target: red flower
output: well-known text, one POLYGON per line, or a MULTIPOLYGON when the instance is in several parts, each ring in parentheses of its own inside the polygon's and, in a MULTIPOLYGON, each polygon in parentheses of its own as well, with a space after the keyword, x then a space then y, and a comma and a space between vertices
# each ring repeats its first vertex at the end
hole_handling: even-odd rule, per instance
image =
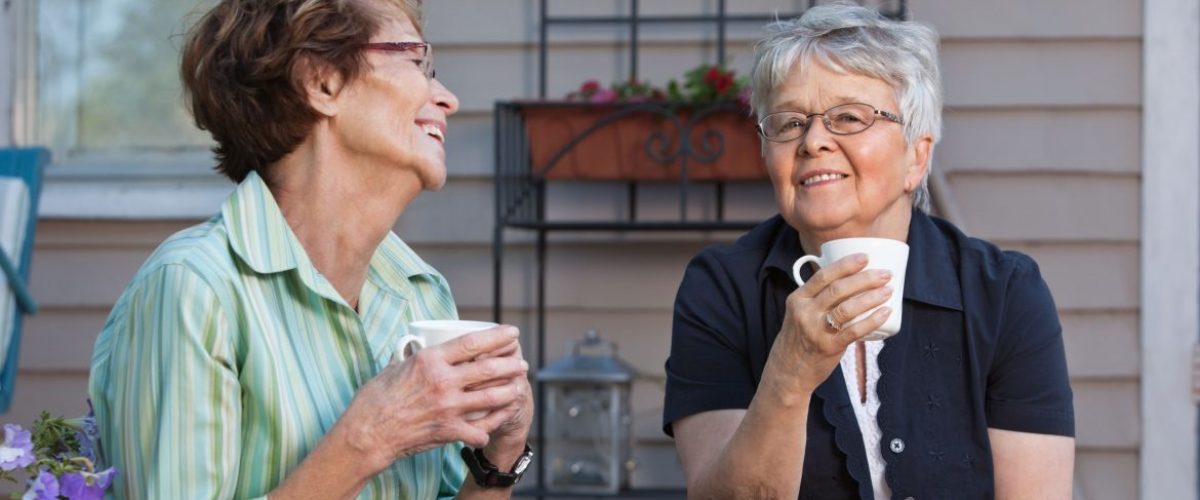
POLYGON ((600 84, 595 80, 588 80, 583 83, 580 89, 580 92, 585 95, 591 95, 596 93, 600 88, 600 84))
POLYGON ((715 85, 718 80, 723 76, 719 68, 715 67, 711 67, 704 75, 704 80, 707 82, 715 85))
POLYGON ((726 74, 722 76, 713 84, 718 95, 722 95, 734 85, 734 79, 732 75, 726 74))

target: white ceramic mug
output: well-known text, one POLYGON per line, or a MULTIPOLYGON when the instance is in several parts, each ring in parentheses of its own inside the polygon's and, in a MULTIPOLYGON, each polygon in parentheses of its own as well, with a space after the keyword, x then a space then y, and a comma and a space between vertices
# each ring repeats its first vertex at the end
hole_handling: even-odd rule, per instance
POLYGON ((891 308, 891 314, 880 328, 864 337, 864 340, 880 340, 885 339, 899 332, 901 325, 904 283, 909 251, 908 244, 892 239, 862 237, 833 240, 821 245, 820 256, 806 255, 797 260, 793 266, 793 276, 798 285, 804 286, 804 281, 801 276, 801 268, 809 262, 823 268, 830 265, 836 261, 853 254, 862 253, 868 255, 868 263, 865 269, 887 269, 893 274, 888 284, 893 290, 891 297, 881 306, 870 309, 846 324, 851 324, 864 319, 880 307, 885 305, 891 308))
MULTIPOLYGON (((404 362, 411 355, 421 349, 445 343, 466 334, 489 329, 498 326, 496 323, 480 321, 458 320, 425 320, 412 322, 408 326, 408 333, 396 341, 394 355, 400 362, 404 362)), ((477 420, 487 415, 487 411, 479 411, 466 414, 466 420, 477 420)))

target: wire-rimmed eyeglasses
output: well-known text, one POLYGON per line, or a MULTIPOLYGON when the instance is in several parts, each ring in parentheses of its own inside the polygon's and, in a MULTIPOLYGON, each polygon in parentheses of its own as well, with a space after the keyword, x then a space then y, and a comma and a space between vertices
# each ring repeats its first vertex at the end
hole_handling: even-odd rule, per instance
POLYGON ((812 125, 813 118, 819 116, 828 131, 836 135, 850 135, 863 132, 874 124, 877 116, 902 125, 904 121, 899 115, 886 111, 879 110, 870 105, 862 103, 850 103, 832 107, 822 113, 806 113, 791 111, 783 111, 766 115, 758 124, 758 131, 766 140, 774 142, 787 142, 803 137, 812 125))
POLYGON ((393 52, 406 52, 419 54, 419 59, 414 59, 419 68, 428 79, 432 79, 436 78, 436 70, 433 66, 433 50, 431 44, 424 42, 375 42, 363 44, 363 49, 393 52))

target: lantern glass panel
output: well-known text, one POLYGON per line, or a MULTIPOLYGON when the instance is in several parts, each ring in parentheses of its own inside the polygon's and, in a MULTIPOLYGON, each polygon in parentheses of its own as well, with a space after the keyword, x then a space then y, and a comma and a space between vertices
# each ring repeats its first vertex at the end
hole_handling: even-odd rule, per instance
POLYGON ((598 384, 550 384, 551 402, 550 442, 551 483, 558 485, 592 486, 605 489, 615 488, 619 478, 612 477, 613 463, 623 461, 615 455, 619 452, 614 447, 614 433, 619 433, 616 421, 619 417, 612 407, 614 386, 598 384))

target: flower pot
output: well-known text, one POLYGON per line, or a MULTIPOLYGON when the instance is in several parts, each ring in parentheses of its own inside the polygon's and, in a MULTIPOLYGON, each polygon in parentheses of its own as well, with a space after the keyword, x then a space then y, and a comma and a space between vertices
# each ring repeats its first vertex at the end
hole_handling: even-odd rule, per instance
POLYGON ((536 176, 556 180, 678 181, 686 165, 688 179, 697 181, 760 180, 767 177, 754 122, 743 108, 733 105, 717 105, 702 108, 662 103, 641 103, 602 105, 574 103, 521 106, 530 152, 530 166, 536 176))

